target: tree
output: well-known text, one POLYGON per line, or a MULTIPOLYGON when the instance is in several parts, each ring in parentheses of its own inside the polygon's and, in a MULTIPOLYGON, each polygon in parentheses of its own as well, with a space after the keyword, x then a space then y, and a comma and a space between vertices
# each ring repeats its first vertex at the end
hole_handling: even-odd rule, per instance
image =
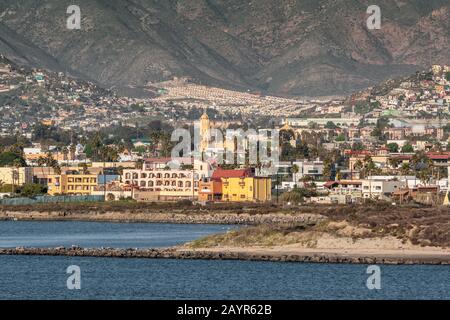
POLYGON ((303 202, 305 197, 313 197, 317 195, 315 189, 311 188, 294 188, 292 191, 284 193, 281 197, 282 202, 298 203, 303 202))
POLYGON ((331 179, 332 171, 333 167, 333 163, 334 163, 333 159, 329 157, 328 157, 324 160, 323 164, 324 166, 323 173, 324 179, 327 180, 331 179))
POLYGON ((24 184, 19 190, 20 195, 26 197, 33 197, 39 195, 41 195, 47 193, 47 188, 41 185, 37 184, 24 184))
POLYGON ((16 153, 9 151, 7 151, 0 154, 0 165, 1 167, 8 166, 15 166, 20 163, 19 167, 24 167, 26 166, 26 162, 24 158, 16 153))
POLYGON ((136 169, 142 170, 144 166, 144 161, 141 159, 140 159, 136 161, 135 166, 136 169))
POLYGON ((393 153, 397 153, 399 149, 399 145, 396 143, 388 143, 386 147, 388 148, 389 152, 393 153))
POLYGON ((72 160, 75 158, 75 154, 77 149, 75 143, 72 143, 69 147, 70 156, 72 160))
POLYGON ((406 176, 410 174, 411 172, 411 168, 409 164, 407 163, 403 163, 401 166, 400 171, 403 176, 406 176))
POLYGON ((388 127, 389 123, 389 119, 385 118, 386 117, 382 117, 378 119, 376 126, 373 131, 372 134, 372 136, 376 137, 380 140, 386 140, 386 138, 384 134, 383 133, 384 129, 388 127))
POLYGON ((403 152, 401 153, 410 153, 414 152, 414 149, 412 145, 408 143, 403 146, 401 151, 403 152))
POLYGON ((330 121, 329 121, 325 124, 324 128, 329 129, 334 129, 338 128, 334 122, 330 121))
POLYGON ((390 157, 388 161, 389 161, 389 165, 392 167, 390 168, 397 169, 401 162, 398 158, 394 157, 390 157))
POLYGON ((380 173, 380 169, 377 167, 376 166, 372 159, 368 154, 364 159, 363 163, 362 176, 367 177, 374 175, 376 175, 380 173))
POLYGON ((81 166, 83 175, 84 174, 85 175, 89 174, 89 170, 87 165, 86 163, 82 163, 81 166))
POLYGON ((413 156, 411 160, 412 167, 415 172, 417 177, 425 184, 429 183, 431 179, 432 174, 433 162, 428 157, 424 151, 417 151, 413 156))
POLYGON ((63 147, 62 151, 64 158, 64 160, 67 160, 68 159, 69 149, 67 147, 63 147))
POLYGON ((353 167, 354 170, 361 171, 363 167, 363 163, 359 158, 355 163, 353 167))
POLYGON ((446 72, 445 77, 447 81, 450 81, 450 72, 446 72))

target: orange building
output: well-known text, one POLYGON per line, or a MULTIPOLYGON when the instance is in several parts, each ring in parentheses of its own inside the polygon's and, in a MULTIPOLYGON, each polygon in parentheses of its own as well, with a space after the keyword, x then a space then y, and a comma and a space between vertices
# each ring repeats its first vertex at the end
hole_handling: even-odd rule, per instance
POLYGON ((222 183, 221 179, 216 179, 210 178, 212 179, 204 179, 199 182, 198 200, 201 202, 220 201, 221 201, 222 197, 222 183))

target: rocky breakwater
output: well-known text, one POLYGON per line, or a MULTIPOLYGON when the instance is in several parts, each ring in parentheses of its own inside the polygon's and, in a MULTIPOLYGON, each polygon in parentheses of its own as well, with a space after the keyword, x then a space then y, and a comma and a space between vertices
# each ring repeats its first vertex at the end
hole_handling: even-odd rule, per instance
POLYGON ((149 249, 120 249, 108 248, 90 249, 74 246, 70 248, 61 247, 53 248, 26 248, 22 247, 14 248, 6 248, 0 249, 0 255, 50 256, 87 257, 120 258, 131 258, 197 260, 233 260, 256 261, 285 262, 322 263, 368 264, 393 264, 397 265, 412 264, 449 265, 450 261, 448 258, 430 257, 403 257, 399 258, 391 257, 372 257, 332 254, 282 254, 266 253, 268 254, 245 252, 218 252, 189 250, 177 248, 149 249))
POLYGON ((250 225, 273 223, 292 223, 315 224, 327 218, 319 214, 297 213, 294 212, 290 213, 279 212, 275 213, 233 213, 224 211, 212 212, 207 211, 177 212, 134 212, 130 210, 125 210, 121 212, 117 212, 113 211, 109 212, 92 211, 86 212, 54 211, 28 211, 24 212, 16 211, 0 210, 0 220, 45 221, 88 221, 133 222, 164 223, 189 224, 217 224, 250 225))

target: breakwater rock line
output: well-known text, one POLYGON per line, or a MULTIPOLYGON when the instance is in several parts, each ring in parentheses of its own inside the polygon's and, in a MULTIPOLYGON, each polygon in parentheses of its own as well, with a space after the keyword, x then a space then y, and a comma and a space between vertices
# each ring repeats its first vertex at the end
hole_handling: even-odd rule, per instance
POLYGON ((450 265, 450 257, 377 257, 334 254, 278 254, 270 253, 266 254, 245 252, 216 252, 174 248, 154 249, 115 249, 111 248, 89 249, 79 247, 63 248, 65 247, 49 248, 27 248, 20 247, 16 248, 6 248, 0 249, 0 255, 42 256, 92 257, 113 258, 135 258, 158 259, 197 260, 231 260, 254 261, 281 262, 322 263, 351 264, 376 264, 409 265, 417 264, 424 265, 450 265))
POLYGON ((49 212, 29 211, 25 212, 5 211, 0 211, 0 220, 29 221, 82 221, 105 222, 136 222, 159 223, 192 224, 218 224, 241 225, 253 225, 273 223, 296 223, 315 224, 326 219, 323 215, 316 214, 300 213, 296 214, 278 213, 258 214, 222 212, 218 213, 162 213, 158 212, 140 213, 134 213, 130 211, 118 212, 97 212, 93 211, 88 213, 66 212, 49 212))

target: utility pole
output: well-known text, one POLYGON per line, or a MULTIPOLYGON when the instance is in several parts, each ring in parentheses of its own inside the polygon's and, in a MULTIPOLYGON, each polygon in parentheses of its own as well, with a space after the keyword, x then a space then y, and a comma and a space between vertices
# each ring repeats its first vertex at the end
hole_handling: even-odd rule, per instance
POLYGON ((105 156, 104 154, 103 161, 103 175, 104 191, 104 200, 106 203, 106 186, 107 188, 106 179, 105 168, 106 164, 105 160, 105 156))
POLYGON ((276 194, 277 204, 279 204, 279 174, 277 169, 276 178, 276 194))
POLYGON ((12 193, 14 196, 15 190, 15 169, 12 169, 12 193))
POLYGON ((195 162, 193 154, 191 157, 192 171, 192 203, 194 203, 195 195, 195 162))

